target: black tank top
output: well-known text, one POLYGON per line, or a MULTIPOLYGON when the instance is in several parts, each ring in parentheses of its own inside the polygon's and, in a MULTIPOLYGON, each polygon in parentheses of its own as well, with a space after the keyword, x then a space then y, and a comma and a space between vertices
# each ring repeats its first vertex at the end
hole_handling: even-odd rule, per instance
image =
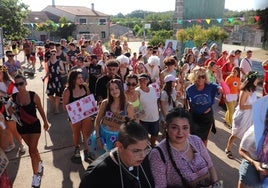
POLYGON ((71 103, 84 97, 87 96, 87 91, 84 85, 82 86, 83 88, 86 92, 83 96, 77 97, 73 97, 73 90, 71 89, 69 89, 70 93, 69 103, 71 103))

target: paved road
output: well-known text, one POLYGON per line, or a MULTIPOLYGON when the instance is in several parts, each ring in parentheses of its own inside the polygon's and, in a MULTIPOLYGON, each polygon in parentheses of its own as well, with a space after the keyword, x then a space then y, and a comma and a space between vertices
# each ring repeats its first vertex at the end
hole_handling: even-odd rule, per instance
MULTIPOLYGON (((70 158, 73 153, 72 139, 71 130, 68 124, 66 113, 62 111, 60 114, 54 115, 52 112, 51 105, 43 91, 43 85, 41 78, 44 74, 43 70, 37 70, 36 77, 27 79, 29 89, 35 91, 43 99, 44 95, 44 106, 49 122, 51 126, 48 132, 46 133, 47 145, 45 141, 45 133, 42 132, 39 142, 38 148, 44 163, 44 174, 41 187, 46 188, 77 188, 83 173, 88 164, 84 162, 81 164, 75 164, 70 161, 70 158)), ((237 187, 238 172, 239 164, 241 160, 237 152, 239 144, 238 140, 234 143, 233 152, 236 160, 231 160, 226 157, 224 150, 228 138, 230 134, 230 130, 223 125, 223 118, 224 112, 216 104, 214 109, 216 121, 217 133, 210 136, 210 140, 208 144, 208 148, 220 178, 224 181, 225 188, 232 188, 237 187)), ((28 152, 21 156, 18 155, 18 151, 16 150, 8 154, 10 161, 8 168, 8 172, 13 183, 13 188, 27 188, 31 186, 32 174, 30 158, 28 152)), ((17 57, 22 60, 21 56, 17 57)))

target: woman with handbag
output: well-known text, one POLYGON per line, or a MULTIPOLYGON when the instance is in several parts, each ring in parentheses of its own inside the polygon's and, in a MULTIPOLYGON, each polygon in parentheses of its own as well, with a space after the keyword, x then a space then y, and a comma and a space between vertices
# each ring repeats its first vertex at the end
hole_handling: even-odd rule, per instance
POLYGON ((208 151, 200 138, 194 135, 190 135, 190 115, 188 111, 182 108, 175 108, 168 112, 165 119, 167 126, 167 132, 166 139, 162 140, 149 154, 149 158, 151 169, 155 184, 155 188, 174 187, 188 188, 193 187, 207 187, 211 186, 216 187, 220 183, 218 180, 217 174, 210 157, 208 151))
POLYGON ((43 128, 46 132, 49 127, 41 102, 40 98, 35 92, 31 91, 27 91, 26 87, 27 83, 25 77, 19 74, 14 77, 15 85, 18 89, 18 93, 13 94, 12 97, 13 101, 17 104, 19 112, 20 119, 22 123, 22 126, 17 124, 17 129, 22 138, 29 148, 29 152, 31 159, 33 171, 33 176, 32 187, 40 187, 41 178, 43 171, 43 164, 37 147, 41 132, 41 123, 37 117, 36 108, 40 114, 44 124, 43 128))

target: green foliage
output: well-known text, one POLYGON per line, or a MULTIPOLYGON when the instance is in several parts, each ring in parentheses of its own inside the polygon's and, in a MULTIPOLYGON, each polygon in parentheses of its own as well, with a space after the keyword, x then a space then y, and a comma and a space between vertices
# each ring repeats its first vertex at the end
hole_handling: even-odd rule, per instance
POLYGON ((187 29, 181 29, 177 31, 176 36, 177 40, 181 42, 181 43, 185 43, 186 41, 191 40, 195 43, 196 47, 201 47, 202 43, 205 42, 212 41, 217 42, 221 42, 228 37, 228 35, 222 28, 217 26, 213 26, 207 29, 202 28, 200 25, 194 25, 194 26, 186 28, 187 29))
POLYGON ((154 31, 150 34, 152 34, 152 38, 149 40, 149 44, 155 46, 159 44, 160 42, 164 44, 166 39, 173 39, 173 31, 171 30, 167 31, 169 30, 161 30, 159 31, 154 31))
MULTIPOLYGON (((173 25, 172 20, 174 12, 172 11, 156 13, 139 10, 137 10, 125 15, 125 16, 120 13, 115 16, 111 17, 111 22, 135 29, 133 28, 137 25, 141 28, 143 28, 145 23, 150 23, 151 25, 151 29, 152 31, 165 30, 171 30, 173 29, 173 25)), ((142 33, 143 31, 142 32, 137 30, 136 28, 135 34, 138 35, 142 33)))
POLYGON ((39 25, 37 29, 39 31, 54 32, 57 30, 57 25, 51 20, 46 20, 44 23, 40 24, 39 25))
POLYGON ((29 12, 28 10, 28 6, 20 1, 18 0, 0 0, 0 25, 3 29, 3 33, 4 37, 5 38, 9 40, 14 40, 21 39, 26 37, 30 31, 23 25, 23 21, 27 16, 29 12))
POLYGON ((76 25, 68 22, 68 21, 65 17, 61 17, 59 20, 59 25, 57 29, 53 34, 59 38, 63 38, 67 39, 70 36, 72 36, 72 34, 76 29, 76 25))

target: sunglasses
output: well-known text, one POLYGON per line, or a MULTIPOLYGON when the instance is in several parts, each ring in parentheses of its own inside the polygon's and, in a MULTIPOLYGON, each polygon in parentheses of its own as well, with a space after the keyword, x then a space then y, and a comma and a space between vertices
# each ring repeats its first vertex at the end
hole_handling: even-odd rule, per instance
POLYGON ((53 54, 50 55, 57 55, 53 53, 53 54))
POLYGON ((199 74, 198 79, 205 79, 206 77, 206 75, 200 75, 199 74))
POLYGON ((14 57, 14 55, 8 55, 8 57, 14 57))
POLYGON ((24 84, 24 82, 17 82, 19 83, 14 83, 14 84, 16 87, 21 86, 25 85, 24 84))
POLYGON ((134 87, 138 84, 134 83, 129 83, 129 82, 125 85, 134 87))

